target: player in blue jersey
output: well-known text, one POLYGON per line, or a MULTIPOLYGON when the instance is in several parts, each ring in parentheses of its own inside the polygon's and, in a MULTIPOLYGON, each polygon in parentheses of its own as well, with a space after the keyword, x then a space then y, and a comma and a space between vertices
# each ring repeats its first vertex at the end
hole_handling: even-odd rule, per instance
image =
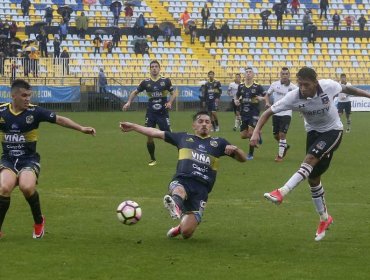
POLYGON ((241 162, 246 162, 245 153, 236 146, 230 144, 227 140, 217 137, 212 137, 210 133, 212 125, 210 117, 206 111, 202 111, 195 114, 193 118, 193 126, 194 134, 190 134, 183 132, 179 133, 165 132, 157 129, 144 127, 137 124, 126 122, 121 122, 120 127, 123 132, 127 132, 134 131, 152 137, 161 139, 177 147, 179 152, 179 156, 176 173, 169 185, 169 195, 164 195, 164 205, 169 211, 172 218, 181 220, 179 225, 169 230, 167 234, 168 237, 175 237, 181 234, 186 239, 191 237, 201 221, 204 209, 206 205, 208 197, 208 193, 211 192, 216 179, 217 171, 220 157, 227 155, 241 162))
POLYGON ((41 211, 39 195, 36 189, 37 179, 40 172, 40 156, 36 151, 36 146, 38 138, 38 127, 41 122, 55 123, 61 126, 77 130, 83 133, 88 134, 95 135, 95 129, 91 127, 86 127, 82 126, 68 118, 57 115, 53 112, 38 106, 30 104, 31 94, 32 93, 30 84, 23 80, 15 80, 11 86, 11 103, 6 103, 0 106, 0 135, 3 151, 0 163, 0 237, 2 236, 1 227, 9 207, 11 194, 15 187, 18 186, 30 206, 34 221, 33 238, 42 238, 44 234, 45 219, 41 211))
MULTIPOLYGON (((240 135, 242 139, 249 139, 252 135, 254 128, 256 125, 259 118, 259 112, 260 114, 259 105, 260 101, 264 100, 265 91, 263 87, 259 84, 254 81, 254 72, 251 66, 245 69, 245 78, 244 83, 240 84, 237 91, 236 96, 235 102, 236 106, 239 106, 240 114, 242 122, 240 128, 240 135)), ((249 151, 247 157, 248 160, 253 160, 254 156, 254 146, 249 145, 249 151)), ((260 143, 261 145, 262 141, 261 139, 260 143)))
POLYGON ((214 71, 209 71, 208 74, 208 79, 209 79, 204 86, 204 97, 206 105, 207 110, 210 114, 211 116, 211 120, 213 128, 214 131, 218 131, 220 130, 219 125, 217 114, 219 100, 222 93, 221 83, 218 81, 214 79, 215 74, 214 71))
MULTIPOLYGON (((161 77, 160 72, 160 65, 156 59, 150 63, 150 78, 143 80, 140 84, 137 89, 132 92, 129 97, 127 103, 123 106, 123 110, 129 109, 134 98, 141 92, 145 91, 149 98, 145 119, 145 126, 154 128, 157 124, 161 131, 171 131, 169 115, 168 110, 172 108, 172 105, 176 97, 170 78, 161 77), (170 99, 168 101, 168 95, 171 95, 170 99)), ((148 166, 152 166, 156 165, 155 148, 153 137, 148 136, 147 141, 147 149, 151 158, 148 166)))

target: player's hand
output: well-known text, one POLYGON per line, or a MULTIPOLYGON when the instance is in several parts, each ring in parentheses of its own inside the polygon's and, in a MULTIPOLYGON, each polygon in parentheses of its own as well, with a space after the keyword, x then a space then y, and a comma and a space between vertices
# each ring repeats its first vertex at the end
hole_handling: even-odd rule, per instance
POLYGON ((233 145, 228 145, 225 147, 225 151, 224 151, 226 155, 230 155, 229 156, 235 153, 235 152, 238 148, 237 146, 233 145))
POLYGON ((234 99, 234 102, 236 106, 240 106, 240 102, 237 98, 235 101, 234 99))
POLYGON ((125 111, 129 109, 131 104, 132 103, 128 102, 127 103, 123 105, 122 110, 125 111))
POLYGON ((121 122, 120 121, 119 126, 122 132, 128 132, 133 130, 133 128, 134 124, 129 122, 121 122))
POLYGON ((166 103, 165 104, 165 108, 167 109, 171 109, 172 107, 172 103, 168 102, 166 103))
POLYGON ((260 138, 259 133, 256 133, 254 131, 250 139, 250 145, 254 147, 258 147, 258 145, 260 138))
POLYGON ((96 134, 96 130, 94 128, 90 127, 82 127, 81 132, 87 134, 91 134, 89 135, 95 136, 96 134))
POLYGON ((267 109, 271 107, 271 104, 267 103, 265 105, 265 109, 267 109))

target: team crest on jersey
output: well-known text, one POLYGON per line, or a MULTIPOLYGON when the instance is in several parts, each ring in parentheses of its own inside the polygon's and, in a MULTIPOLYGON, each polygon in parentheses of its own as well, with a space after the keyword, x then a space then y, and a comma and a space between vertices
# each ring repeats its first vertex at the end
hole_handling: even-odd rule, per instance
POLYGON ((329 97, 327 96, 323 96, 322 98, 321 96, 322 104, 328 104, 329 102, 329 97))
POLYGON ((26 123, 28 124, 32 124, 34 120, 34 117, 31 115, 30 115, 26 117, 26 123))
POLYGON ((162 82, 160 82, 160 84, 162 87, 166 85, 165 84, 162 80, 162 82))
POLYGON ((320 150, 324 149, 325 145, 326 147, 326 142, 322 141, 321 140, 318 144, 317 142, 316 148, 320 149, 320 150))
POLYGON ((193 138, 190 137, 185 140, 187 142, 194 142, 193 138))
POLYGON ((210 143, 210 145, 214 147, 218 147, 218 142, 213 140, 211 140, 210 143))
POLYGON ((251 89, 251 91, 253 94, 256 93, 256 89, 252 88, 254 89, 251 89))

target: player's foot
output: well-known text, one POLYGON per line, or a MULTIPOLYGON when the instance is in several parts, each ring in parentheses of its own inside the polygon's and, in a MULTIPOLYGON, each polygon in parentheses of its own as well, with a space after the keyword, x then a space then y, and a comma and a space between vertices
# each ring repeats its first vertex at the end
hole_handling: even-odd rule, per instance
POLYGON ((315 241, 319 241, 323 239, 325 237, 325 233, 328 228, 329 230, 329 226, 333 223, 333 218, 329 215, 327 220, 325 221, 320 221, 319 225, 316 232, 315 241))
POLYGON ((283 158, 284 158, 288 150, 290 149, 290 145, 287 145, 285 149, 284 148, 283 158))
POLYGON ((349 133, 350 132, 350 128, 347 128, 346 131, 346 133, 349 133))
POLYGON ((281 204, 283 200, 283 196, 282 195, 278 189, 275 190, 269 193, 265 193, 264 196, 265 198, 275 204, 281 204))
POLYGON ((283 158, 279 156, 276 156, 275 161, 276 162, 282 162, 283 160, 283 158))
POLYGON ((44 234, 45 220, 44 216, 42 216, 42 223, 40 224, 34 224, 33 237, 34 239, 38 239, 42 238, 44 234))
POLYGON ((181 217, 181 211, 180 209, 173 199, 170 195, 165 195, 164 198, 164 204, 165 208, 167 208, 169 212, 172 219, 180 219, 181 217))
POLYGON ((236 131, 238 129, 235 127, 234 126, 233 131, 236 131))
POLYGON ((180 225, 179 225, 175 227, 173 227, 167 232, 167 236, 168 238, 172 238, 177 236, 181 234, 180 225))
POLYGON ((248 160, 253 160, 254 158, 252 154, 248 154, 246 158, 248 160))
POLYGON ((155 166, 157 164, 156 160, 152 160, 147 164, 150 166, 155 166))

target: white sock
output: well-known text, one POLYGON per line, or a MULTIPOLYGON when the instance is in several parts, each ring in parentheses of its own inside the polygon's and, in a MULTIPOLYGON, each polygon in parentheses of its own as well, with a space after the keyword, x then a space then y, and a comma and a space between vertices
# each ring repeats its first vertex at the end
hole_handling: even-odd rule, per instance
POLYGON ((319 186, 311 187, 312 202, 313 201, 315 207, 318 214, 319 214, 321 222, 322 221, 326 221, 328 218, 327 208, 326 205, 324 195, 325 194, 324 189, 320 182, 319 186))
POLYGON ((238 117, 235 117, 234 126, 236 128, 240 127, 239 126, 239 121, 238 117))
POLYGON ((278 153, 279 157, 281 157, 282 158, 284 154, 284 152, 287 146, 287 142, 286 139, 280 139, 279 142, 279 146, 278 153))
POLYGON ((282 188, 281 192, 285 193, 285 195, 294 189, 300 182, 304 180, 309 176, 313 169, 314 168, 310 165, 306 163, 302 163, 301 166, 297 172, 285 183, 283 188, 282 188))

